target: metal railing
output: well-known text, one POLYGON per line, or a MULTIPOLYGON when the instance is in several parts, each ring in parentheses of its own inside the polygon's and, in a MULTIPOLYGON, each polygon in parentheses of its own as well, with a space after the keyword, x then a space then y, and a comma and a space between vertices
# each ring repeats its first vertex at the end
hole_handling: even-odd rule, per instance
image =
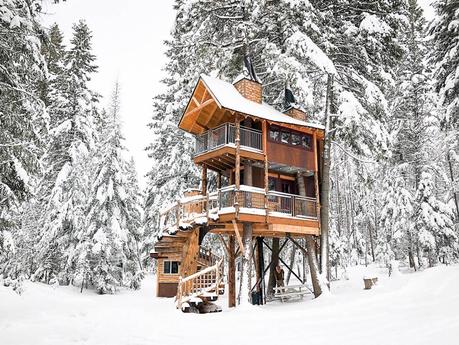
POLYGON ((266 210, 269 215, 283 217, 312 218, 317 219, 317 203, 316 199, 302 196, 272 191, 267 192, 266 199, 264 189, 241 185, 238 191, 234 184, 220 189, 216 192, 209 193, 207 196, 198 196, 183 202, 177 202, 161 212, 160 223, 161 229, 165 230, 172 228, 177 230, 181 227, 192 226, 193 222, 207 221, 212 217, 218 218, 218 212, 226 208, 232 208, 238 206, 240 211, 244 208, 262 210, 266 210))
POLYGON ((316 199, 302 196, 278 192, 273 191, 269 191, 267 196, 268 204, 268 210, 272 212, 280 213, 294 217, 298 217, 317 218, 317 208, 316 199))
MULTIPOLYGON (((226 123, 209 130, 200 135, 196 136, 195 155, 199 155, 206 152, 214 150, 229 144, 235 144, 236 128, 234 124, 226 123)), ((240 143, 241 147, 262 151, 262 132, 258 130, 253 129, 242 126, 240 126, 240 143)))

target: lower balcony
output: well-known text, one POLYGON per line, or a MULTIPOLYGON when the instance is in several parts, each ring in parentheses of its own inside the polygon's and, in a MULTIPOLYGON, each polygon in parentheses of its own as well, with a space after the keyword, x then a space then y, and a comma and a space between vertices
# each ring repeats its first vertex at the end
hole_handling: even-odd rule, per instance
POLYGON ((318 204, 316 199, 297 195, 270 191, 266 194, 264 189, 242 185, 238 189, 233 185, 220 189, 205 196, 198 194, 186 197, 162 211, 160 219, 161 232, 174 233, 180 229, 188 229, 197 226, 207 225, 215 233, 232 233, 236 225, 241 232, 242 228, 241 223, 254 223, 254 236, 270 236, 290 234, 296 236, 309 234, 316 235, 320 234, 318 215, 318 204))

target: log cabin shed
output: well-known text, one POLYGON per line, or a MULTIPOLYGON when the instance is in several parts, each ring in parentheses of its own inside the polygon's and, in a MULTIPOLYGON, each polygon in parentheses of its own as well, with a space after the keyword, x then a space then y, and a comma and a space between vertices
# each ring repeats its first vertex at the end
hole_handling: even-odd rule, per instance
MULTIPOLYGON (((263 239, 271 237, 296 239, 307 235, 320 236, 320 169, 323 150, 324 127, 308 121, 307 115, 301 108, 294 105, 282 112, 263 102, 263 86, 258 82, 247 77, 241 78, 232 84, 203 74, 196 85, 179 123, 179 128, 195 136, 196 143, 193 161, 202 169, 201 188, 187 191, 181 200, 163 209, 160 216, 160 230, 152 257, 158 259, 157 296, 176 296, 178 303, 186 303, 197 296, 209 295, 213 292, 217 295, 223 289, 222 278, 222 261, 201 247, 202 240, 207 233, 218 234, 226 255, 228 300, 229 306, 236 306, 236 272, 235 258, 241 253, 243 224, 251 224, 252 240, 257 243, 255 261, 258 279, 264 279, 263 239), (216 190, 208 190, 207 175, 209 169, 218 175, 216 190)), ((253 287, 261 290, 263 283, 253 287)))

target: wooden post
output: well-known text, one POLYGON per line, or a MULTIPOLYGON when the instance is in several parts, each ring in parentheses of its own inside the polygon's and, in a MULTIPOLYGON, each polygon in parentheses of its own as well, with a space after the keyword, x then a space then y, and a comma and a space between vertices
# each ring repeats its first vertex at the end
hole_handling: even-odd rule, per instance
POLYGON ((321 229, 321 224, 320 219, 321 221, 320 210, 320 201, 319 182, 319 178, 318 173, 319 175, 318 166, 318 162, 317 137, 316 133, 315 131, 313 135, 314 145, 314 178, 315 184, 316 206, 316 211, 318 222, 319 230, 319 234, 321 229))
POLYGON ((202 168, 201 189, 201 193, 204 197, 207 193, 207 168, 206 164, 202 164, 202 168))
POLYGON ((258 264, 257 281, 260 281, 259 285, 260 299, 261 304, 264 304, 265 284, 264 274, 265 270, 264 264, 263 245, 263 238, 261 237, 257 237, 257 242, 258 264))
POLYGON ((229 237, 228 253, 229 251, 228 260, 228 307, 236 307, 236 281, 235 277, 236 275, 235 254, 235 238, 232 234, 229 237))
POLYGON ((238 198, 240 186, 240 129, 239 114, 236 114, 235 127, 236 127, 235 136, 236 151, 235 170, 235 198, 234 203, 236 219, 238 219, 239 215, 239 211, 238 198))
POLYGON ((221 184, 222 176, 221 171, 218 172, 217 181, 217 189, 220 189, 221 188, 221 184))
POLYGON ((262 126, 262 133, 264 157, 264 177, 265 199, 265 223, 268 223, 268 194, 269 176, 268 172, 269 168, 268 160, 267 139, 268 132, 267 124, 266 120, 264 120, 262 126))

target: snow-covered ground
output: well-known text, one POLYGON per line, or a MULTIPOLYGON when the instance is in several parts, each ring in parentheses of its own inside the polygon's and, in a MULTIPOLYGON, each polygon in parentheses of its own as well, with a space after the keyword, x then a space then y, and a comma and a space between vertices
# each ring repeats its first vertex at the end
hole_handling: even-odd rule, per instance
POLYGON ((256 306, 229 310, 225 308, 222 313, 200 315, 182 313, 174 308, 173 299, 154 298, 154 277, 149 277, 140 291, 124 291, 114 296, 100 296, 86 290, 82 295, 77 288, 69 287, 56 288, 36 283, 26 283, 23 295, 19 296, 8 288, 0 287, 0 345, 25 344, 29 345, 106 344, 166 345, 175 344, 211 344, 215 345, 236 344, 335 344, 340 345, 353 344, 459 344, 459 266, 441 266, 420 272, 403 274, 391 277, 379 276, 380 284, 372 290, 363 290, 363 268, 355 268, 350 271, 349 280, 336 282, 333 286, 333 295, 314 300, 307 300, 282 304, 277 302, 261 307, 256 306))

